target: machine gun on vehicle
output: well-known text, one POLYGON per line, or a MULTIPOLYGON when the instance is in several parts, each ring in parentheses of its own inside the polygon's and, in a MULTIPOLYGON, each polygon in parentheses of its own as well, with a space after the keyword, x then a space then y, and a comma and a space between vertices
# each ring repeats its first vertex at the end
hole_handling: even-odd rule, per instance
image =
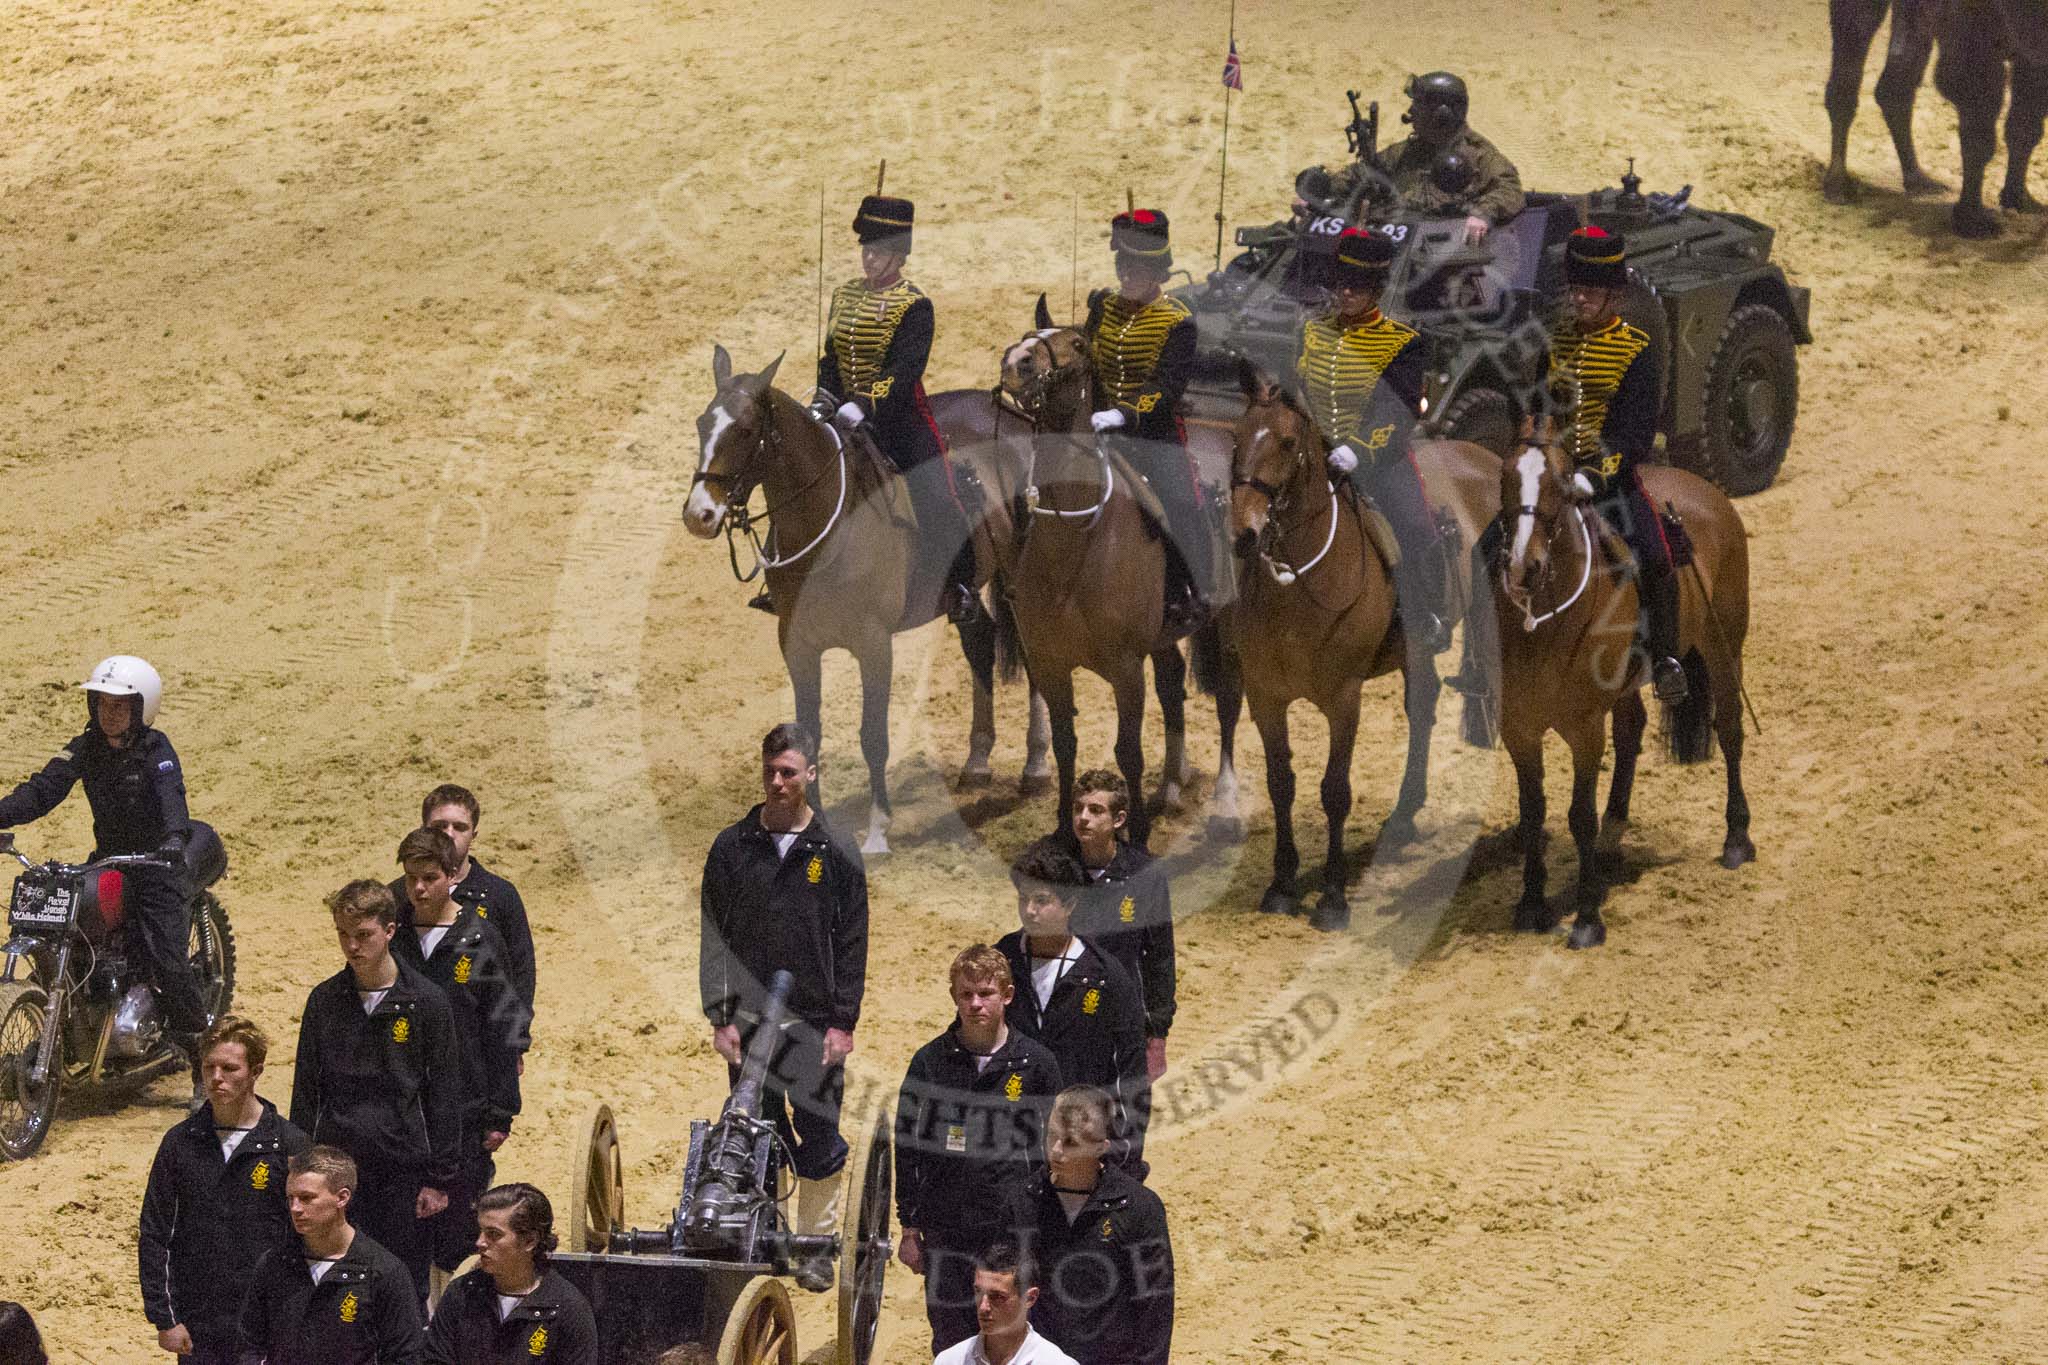
POLYGON ((873 1351, 885 1270, 892 1248, 889 1232, 892 1160, 888 1114, 878 1114, 872 1130, 847 1160, 843 1208, 853 1227, 830 1235, 801 1235, 793 1230, 781 1188, 790 1163, 788 1149, 760 1111, 769 1071, 780 1044, 792 977, 778 970, 746 1052, 739 1077, 717 1120, 693 1119, 680 1196, 666 1225, 652 1229, 626 1227, 617 1129, 608 1106, 598 1106, 574 1171, 564 1249, 551 1262, 588 1297, 600 1327, 599 1359, 605 1365, 639 1365, 680 1344, 716 1346, 718 1365, 792 1365, 797 1358, 790 1296, 778 1278, 819 1257, 836 1262, 839 1302, 836 1365, 867 1365, 873 1351))

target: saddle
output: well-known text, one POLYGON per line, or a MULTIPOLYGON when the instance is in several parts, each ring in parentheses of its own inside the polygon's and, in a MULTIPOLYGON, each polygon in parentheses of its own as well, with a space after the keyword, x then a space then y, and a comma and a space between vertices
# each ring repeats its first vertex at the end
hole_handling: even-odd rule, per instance
MULTIPOLYGON (((1209 542, 1209 558, 1213 606, 1236 598, 1236 561, 1229 542, 1227 499, 1214 486, 1203 482, 1201 489, 1202 523, 1209 542)), ((1151 532, 1163 541, 1170 541, 1171 535, 1165 510, 1147 475, 1138 469, 1121 450, 1111 447, 1109 457, 1115 477, 1130 489, 1132 497, 1151 532)))
MULTIPOLYGON (((1443 506, 1432 507, 1434 534, 1424 553, 1420 572, 1435 578, 1436 600, 1441 604, 1447 621, 1455 622, 1466 616, 1472 580, 1470 561, 1461 552, 1461 527, 1454 514, 1443 506)), ((1392 575, 1403 562, 1399 544, 1391 523, 1366 494, 1363 498, 1363 524, 1368 541, 1392 575)))
MULTIPOLYGON (((1618 578, 1633 575, 1635 567, 1634 551, 1620 531, 1595 507, 1596 536, 1609 571, 1618 578)), ((1687 528, 1675 512, 1667 507, 1658 509, 1657 513, 1674 571, 1694 563, 1695 548, 1687 528)))

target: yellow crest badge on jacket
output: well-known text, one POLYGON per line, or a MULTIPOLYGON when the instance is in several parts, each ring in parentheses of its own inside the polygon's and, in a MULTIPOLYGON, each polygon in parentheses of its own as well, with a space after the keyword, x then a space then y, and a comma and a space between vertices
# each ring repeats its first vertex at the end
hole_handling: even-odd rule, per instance
POLYGON ((1014 1102, 1020 1099, 1023 1089, 1022 1075, 1012 1072, 1003 1086, 1003 1093, 1008 1101, 1014 1102))
POLYGON ((408 1043, 410 1036, 410 1022, 408 1018, 402 1016, 394 1020, 391 1031, 392 1042, 399 1044, 408 1043))
POLYGON ((823 868, 822 858, 815 854, 810 860, 806 869, 806 877, 808 882, 813 885, 819 884, 822 880, 823 868))
POLYGON ((1110 1218, 1105 1217, 1101 1226, 1100 1233, 1101 1237, 1105 1242, 1113 1240, 1114 1234, 1114 1225, 1110 1218))
POLYGON ((1082 1001, 1082 1010, 1085 1015, 1095 1015, 1100 1007, 1101 996, 1098 988, 1090 987, 1084 995, 1082 1001))
POLYGON ((1133 923, 1135 918, 1135 905, 1134 898, 1127 895, 1121 899, 1118 912, 1120 921, 1126 924, 1133 923))
POLYGON ((339 1306, 339 1315, 340 1321, 346 1324, 353 1324, 357 1319, 359 1302, 355 1293, 351 1291, 344 1295, 339 1306))
POLYGON ((548 1335, 545 1327, 537 1326, 529 1337, 527 1347, 529 1356, 539 1357, 545 1353, 548 1341, 548 1335))
POLYGON ((467 954, 458 958, 453 971, 453 980, 458 984, 467 984, 470 980, 473 967, 473 958, 467 954))
POLYGON ((251 1168, 250 1179, 251 1187, 259 1192, 267 1189, 270 1182, 270 1170, 267 1160, 260 1160, 251 1168))

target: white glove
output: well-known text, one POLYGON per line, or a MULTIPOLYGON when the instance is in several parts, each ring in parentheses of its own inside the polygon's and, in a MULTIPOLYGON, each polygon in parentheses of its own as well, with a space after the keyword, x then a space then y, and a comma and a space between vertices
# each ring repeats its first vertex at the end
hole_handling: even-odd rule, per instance
POLYGON ((1119 409, 1108 409, 1093 413, 1090 420, 1093 431, 1098 434, 1122 428, 1126 425, 1126 415, 1119 409))
POLYGON ((1594 483, 1584 470, 1574 471, 1572 478, 1572 486, 1583 496, 1589 498, 1596 496, 1596 489, 1594 483))
POLYGON ((1341 443, 1329 451, 1328 462, 1330 469, 1338 473, 1349 475, 1355 471, 1359 462, 1357 452, 1348 444, 1341 443))
POLYGON ((847 401, 838 408, 836 416, 840 425, 849 430, 858 426, 867 419, 865 412, 856 402, 847 401))

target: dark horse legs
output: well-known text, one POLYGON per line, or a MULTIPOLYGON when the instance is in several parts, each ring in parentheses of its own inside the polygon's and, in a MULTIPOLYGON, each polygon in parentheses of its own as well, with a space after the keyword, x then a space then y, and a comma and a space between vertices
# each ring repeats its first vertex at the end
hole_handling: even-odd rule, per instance
MULTIPOLYGON (((1831 154, 1822 189, 1831 202, 1847 202, 1855 197, 1856 185, 1846 166, 1848 137, 1858 105, 1862 73, 1870 46, 1883 22, 1891 0, 1830 0, 1832 55, 1824 102, 1831 121, 1831 154)), ((1912 137, 1911 118, 1917 90, 1926 73, 1933 46, 1924 33, 1895 19, 1882 72, 1874 96, 1893 140, 1901 168, 1902 183, 1907 194, 1938 193, 1946 187, 1920 169, 1912 137)))
POLYGON ((2005 63, 1992 25, 1952 25, 1943 42, 1935 68, 1935 86, 1957 108, 1964 177, 1951 216, 1952 229, 1963 238, 1983 238, 1997 235, 2000 229, 1996 217, 1983 205, 1982 194, 1985 171, 1995 150, 1998 117, 2005 95, 2005 63))
POLYGON ((2000 195, 2001 208, 2038 215, 2048 210, 2028 192, 2026 184, 2030 159, 2043 137, 2044 120, 2048 120, 2048 66, 2024 64, 2016 61, 2012 69, 2012 96, 2005 126, 2007 154, 2006 180, 2000 195))

